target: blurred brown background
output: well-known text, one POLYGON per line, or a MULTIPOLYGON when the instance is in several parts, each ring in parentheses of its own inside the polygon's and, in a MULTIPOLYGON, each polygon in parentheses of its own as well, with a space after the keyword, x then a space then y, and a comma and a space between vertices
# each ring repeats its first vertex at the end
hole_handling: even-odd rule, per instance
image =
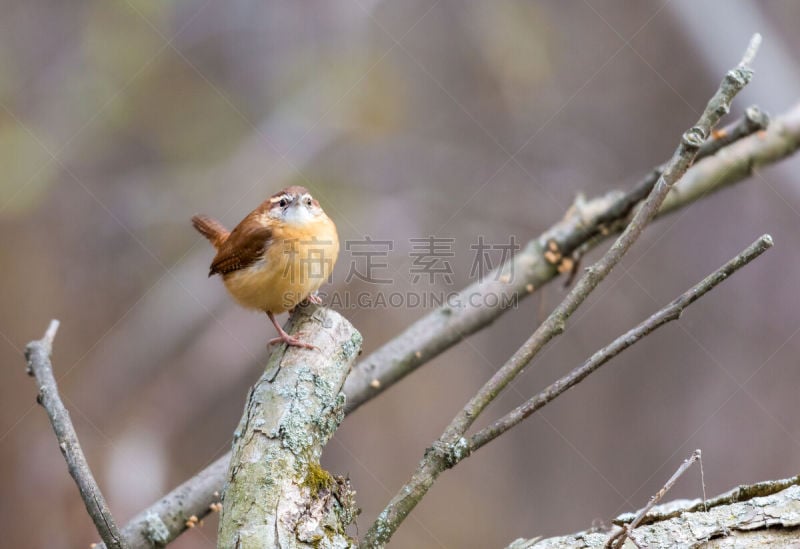
MULTIPOLYGON (((289 183, 308 185, 338 225, 341 239, 391 239, 396 243, 388 258, 397 291, 411 290, 409 239, 430 236, 454 238, 453 283, 421 281, 414 289, 441 291, 465 286, 479 234, 489 242, 527 241, 560 218, 580 191, 591 196, 632 183, 654 164, 666 159, 755 30, 765 35, 754 82, 736 101, 737 113, 752 102, 777 115, 800 98, 797 58, 800 3, 786 2, 440 1, 81 2, 4 1, 0 25, 0 222, 3 231, 0 408, 0 526, 6 547, 86 548, 95 536, 20 357, 26 341, 41 336, 51 316, 63 322, 55 347, 55 372, 94 471, 119 524, 226 451, 248 387, 257 378, 272 329, 266 318, 234 307, 218 280, 205 278, 212 251, 187 221, 196 212, 210 213, 232 226, 263 199, 289 183)), ((776 248, 691 308, 679 322, 661 330, 516 429, 443 476, 392 541, 394 547, 499 547, 520 536, 563 534, 642 506, 693 448, 702 448, 709 495, 741 483, 796 475, 800 449, 797 410, 800 292, 798 159, 792 159, 653 225, 623 263, 576 315, 569 330, 488 410, 486 421, 513 406, 694 283, 764 232, 774 235, 776 248)), ((351 476, 363 513, 357 525, 362 534, 456 411, 527 336, 564 292, 557 282, 347 418, 325 453, 323 466, 351 476)), ((367 354, 427 311, 420 308, 343 310, 363 334, 367 354)), ((214 547, 215 519, 179 538, 175 548, 214 547)), ((353 256, 343 250, 329 291, 376 291, 362 282, 343 283, 353 256)), ((700 497, 699 471, 695 468, 670 494, 674 497, 700 497)))

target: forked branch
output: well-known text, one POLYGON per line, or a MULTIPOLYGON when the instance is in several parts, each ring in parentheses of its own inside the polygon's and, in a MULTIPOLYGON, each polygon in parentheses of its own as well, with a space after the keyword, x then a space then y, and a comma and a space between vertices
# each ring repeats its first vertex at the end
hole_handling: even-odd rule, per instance
POLYGON ((530 399, 487 427, 479 431, 469 438, 467 452, 471 453, 495 439, 543 407, 580 382, 613 358, 651 333, 669 322, 679 319, 685 309, 741 268, 749 263, 773 246, 772 238, 768 235, 764 235, 747 248, 700 282, 644 321, 592 355, 587 361, 564 376, 530 399))

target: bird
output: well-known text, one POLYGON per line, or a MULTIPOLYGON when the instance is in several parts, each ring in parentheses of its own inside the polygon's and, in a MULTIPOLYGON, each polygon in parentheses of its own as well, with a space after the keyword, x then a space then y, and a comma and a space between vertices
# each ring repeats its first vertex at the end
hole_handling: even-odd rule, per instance
POLYGON ((332 273, 339 251, 339 242, 336 226, 306 188, 299 186, 290 186, 269 197, 250 213, 231 231, 211 217, 201 214, 194 215, 191 219, 194 228, 212 244, 216 251, 207 276, 220 275, 227 290, 237 303, 245 308, 264 311, 280 334, 269 341, 269 345, 282 342, 290 346, 314 349, 313 345, 287 333, 277 322, 275 315, 292 310, 305 300, 318 304, 322 302, 316 292, 332 273))

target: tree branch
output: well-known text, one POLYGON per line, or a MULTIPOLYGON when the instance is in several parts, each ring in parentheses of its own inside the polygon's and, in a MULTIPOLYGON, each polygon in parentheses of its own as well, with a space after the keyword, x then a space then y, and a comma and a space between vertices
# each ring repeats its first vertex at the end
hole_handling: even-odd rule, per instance
MULTIPOLYGON (((741 485, 725 493, 706 500, 680 500, 653 507, 640 522, 641 526, 675 518, 684 513, 691 513, 702 510, 706 511, 711 508, 745 501, 758 497, 768 496, 784 490, 792 486, 800 486, 800 475, 784 479, 765 481, 749 485, 741 485)), ((613 524, 622 525, 630 523, 639 513, 625 513, 613 520, 613 524)))
POLYGON ((26 347, 27 373, 35 378, 39 389, 37 402, 43 406, 47 413, 55 433, 70 474, 77 485, 87 510, 94 523, 99 534, 108 547, 119 549, 127 547, 123 542, 112 515, 87 463, 68 412, 60 397, 52 368, 51 358, 53 341, 59 326, 58 320, 52 320, 42 340, 30 342, 26 347))
MULTIPOLYGON (((729 493, 709 500, 707 511, 700 505, 688 509, 680 502, 671 502, 654 507, 654 511, 658 517, 654 520, 651 511, 636 531, 636 537, 650 547, 792 547, 796 545, 800 523, 800 489, 798 477, 782 481, 769 481, 750 486, 743 486, 729 493), (731 499, 730 494, 736 492, 747 496, 731 499), (659 513, 658 508, 673 510, 659 513)), ((576 549, 603 548, 608 539, 608 533, 593 529, 575 534, 545 539, 518 539, 510 544, 507 549, 576 549)), ((624 547, 635 547, 635 543, 626 543, 624 547)))
POLYGON ((635 327, 617 338, 607 346, 593 354, 588 360, 515 409, 471 437, 464 456, 465 457, 501 435, 552 401, 605 364, 614 357, 657 329, 671 321, 679 319, 682 313, 686 308, 719 284, 774 245, 770 235, 763 235, 742 252, 663 308, 635 327))
MULTIPOLYGON (((138 549, 161 547, 165 546, 176 538, 194 523, 193 517, 199 521, 212 512, 217 511, 225 477, 230 461, 230 453, 227 453, 207 467, 130 520, 120 533, 127 547, 138 549)), ((94 549, 105 549, 106 544, 98 544, 94 549)))
POLYGON ((250 391, 242 418, 234 437, 233 457, 229 466, 219 530, 218 547, 244 548, 280 547, 284 548, 315 547, 323 540, 330 547, 350 546, 352 542, 344 531, 357 514, 353 504, 353 493, 344 479, 336 479, 320 467, 319 460, 323 448, 343 418, 345 397, 341 389, 352 364, 361 349, 361 335, 340 315, 328 309, 309 306, 296 309, 291 321, 293 333, 303 331, 304 340, 316 346, 315 350, 291 348, 276 351, 271 356, 265 372, 250 391))
POLYGON ((570 316, 615 266, 638 238, 647 224, 656 214, 671 188, 685 173, 694 160, 700 148, 722 116, 729 112, 731 101, 753 76, 748 64, 760 42, 760 35, 756 34, 751 40, 744 57, 737 67, 726 74, 717 92, 713 95, 695 126, 684 133, 679 145, 656 184, 631 221, 610 249, 592 266, 588 269, 565 298, 514 354, 492 377, 454 418, 430 450, 426 452, 410 481, 404 485, 381 513, 368 531, 361 545, 368 548, 384 546, 399 526, 427 492, 441 473, 452 465, 466 449, 466 441, 462 436, 489 403, 499 394, 551 339, 562 333, 570 316))

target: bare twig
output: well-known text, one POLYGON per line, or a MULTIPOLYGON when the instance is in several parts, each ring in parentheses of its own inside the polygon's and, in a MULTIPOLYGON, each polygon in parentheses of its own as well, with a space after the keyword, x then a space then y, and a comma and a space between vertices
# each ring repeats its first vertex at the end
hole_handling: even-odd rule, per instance
MULTIPOLYGON (((667 166, 666 162, 653 169, 634 185, 629 191, 621 194, 606 208, 589 223, 585 223, 579 230, 571 232, 566 238, 553 240, 559 252, 559 257, 565 257, 578 252, 585 252, 610 232, 618 232, 624 225, 636 205, 646 198, 664 172, 667 166)), ((756 106, 746 108, 744 117, 728 127, 712 133, 712 136, 703 143, 695 158, 694 163, 717 154, 720 150, 741 139, 759 131, 765 130, 769 124, 769 116, 756 106)), ((715 189, 707 189, 707 193, 715 189)))
POLYGON ((602 258, 589 268, 565 298, 531 336, 460 411, 433 445, 432 450, 426 452, 413 476, 392 499, 367 532, 361 547, 382 547, 430 488, 441 473, 453 465, 467 449, 467 441, 462 437, 478 416, 548 342, 564 331, 567 320, 597 286, 611 271, 638 238, 647 224, 656 214, 671 188, 685 173, 694 160, 699 149, 721 117, 729 111, 732 100, 752 77, 752 71, 742 64, 754 54, 760 35, 754 35, 741 64, 727 73, 718 90, 712 97, 695 126, 683 134, 680 144, 655 186, 624 231, 602 258))
POLYGON ((742 252, 663 308, 635 327, 617 338, 607 346, 593 354, 588 360, 506 415, 470 437, 466 455, 470 454, 504 433, 555 399, 588 376, 617 355, 657 329, 671 321, 678 319, 686 308, 737 271, 759 256, 774 244, 770 235, 763 235, 742 252))
MULTIPOLYGON (((651 498, 646 506, 639 511, 632 521, 619 529, 620 530, 610 536, 605 546, 606 548, 611 549, 622 547, 626 537, 630 537, 633 542, 633 531, 639 524, 652 507, 657 504, 694 462, 701 459, 701 450, 697 448, 681 465, 660 490, 651 498)), ((635 544, 639 544, 634 541, 635 544)))
POLYGON ((696 161, 712 156, 725 147, 745 137, 757 132, 766 130, 769 125, 769 115, 759 109, 756 105, 746 108, 744 116, 732 125, 712 133, 712 139, 708 140, 701 149, 697 156, 696 161))
MULTIPOLYGON (((647 197, 667 166, 666 162, 650 171, 628 191, 620 194, 590 222, 585 223, 561 241, 553 239, 551 245, 559 251, 555 259, 569 258, 572 262, 572 268, 563 286, 569 287, 577 273, 581 257, 611 233, 616 233, 623 229, 631 213, 637 204, 647 197)), ((765 130, 769 124, 769 116, 755 105, 746 109, 743 117, 726 128, 712 132, 712 136, 703 143, 695 158, 694 163, 714 155, 731 144, 757 132, 765 130)), ((718 187, 710 187, 704 191, 707 195, 718 187)), ((691 170, 685 175, 690 179, 691 170)), ((663 205, 658 215, 664 212, 663 205)))
POLYGON ((46 410, 58 441, 59 447, 65 459, 70 474, 76 483, 87 510, 93 521, 99 534, 109 548, 118 548, 127 547, 123 542, 118 529, 102 494, 89 467, 80 445, 68 412, 60 397, 52 368, 51 357, 53 341, 59 326, 58 320, 52 320, 43 338, 29 343, 26 348, 27 372, 36 379, 39 390, 37 400, 46 410))
POLYGON ((742 70, 740 69, 748 70, 760 47, 762 41, 762 37, 759 33, 755 33, 751 38, 745 53, 736 68, 742 70))

